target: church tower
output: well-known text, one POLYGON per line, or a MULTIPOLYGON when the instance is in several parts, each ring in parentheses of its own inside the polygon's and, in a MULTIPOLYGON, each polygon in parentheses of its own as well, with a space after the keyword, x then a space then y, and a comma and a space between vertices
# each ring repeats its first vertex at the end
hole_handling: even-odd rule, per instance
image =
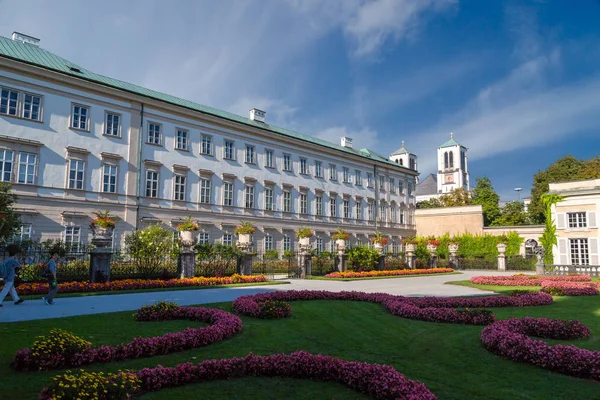
POLYGON ((468 192, 470 189, 470 185, 467 158, 467 148, 461 145, 454 140, 453 133, 450 133, 450 140, 439 146, 437 150, 438 156, 438 162, 437 185, 438 193, 443 194, 447 193, 454 189, 463 188, 468 192))
POLYGON ((404 141, 402 141, 402 147, 393 152, 389 157, 390 160, 400 165, 415 171, 417 170, 417 157, 415 154, 411 153, 405 148, 404 141))

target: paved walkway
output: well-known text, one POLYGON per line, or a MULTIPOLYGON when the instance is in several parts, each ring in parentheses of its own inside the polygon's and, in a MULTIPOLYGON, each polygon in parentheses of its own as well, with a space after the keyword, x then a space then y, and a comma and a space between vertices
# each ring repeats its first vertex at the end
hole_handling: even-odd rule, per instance
POLYGON ((0 323, 66 317, 71 316, 135 310, 144 305, 151 304, 159 300, 173 301, 181 305, 189 305, 231 301, 240 296, 268 292, 286 290, 324 290, 337 292, 347 290, 352 290, 372 293, 379 292, 405 296, 438 296, 443 297, 480 295, 492 293, 463 286, 443 284, 450 281, 465 280, 477 275, 511 275, 515 272, 503 273, 495 271, 469 271, 461 274, 391 279, 380 279, 357 281, 289 280, 290 284, 264 286, 151 292, 127 294, 61 298, 59 294, 52 306, 46 305, 40 300, 27 300, 18 306, 9 301, 4 301, 4 307, 0 307, 0 323))

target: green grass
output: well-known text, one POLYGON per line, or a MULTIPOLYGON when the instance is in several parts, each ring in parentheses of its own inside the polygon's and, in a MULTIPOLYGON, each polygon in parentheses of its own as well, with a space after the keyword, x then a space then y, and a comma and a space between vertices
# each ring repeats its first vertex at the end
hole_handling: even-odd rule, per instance
MULTIPOLYGON (((282 320, 262 320, 243 317, 245 331, 231 339, 202 348, 158 357, 87 366, 88 371, 113 371, 162 365, 171 366, 184 362, 245 355, 251 352, 258 354, 288 353, 299 350, 336 356, 344 359, 391 365, 411 379, 420 380, 441 399, 598 399, 600 383, 563 376, 531 365, 518 363, 500 358, 486 351, 479 342, 482 327, 414 321, 391 315, 378 304, 341 301, 305 301, 292 303, 294 317, 282 320)), ((149 322, 134 322, 131 312, 125 312, 25 322, 0 324, 0 375, 2 379, 1 399, 36 399, 39 390, 61 371, 39 372, 13 372, 9 365, 15 350, 29 346, 35 337, 57 327, 71 331, 96 344, 117 344, 138 336, 156 335, 198 325, 189 321, 149 322)), ((201 383, 144 395, 142 399, 187 399, 192 398, 215 399, 363 399, 367 398, 337 383, 275 378, 246 378, 236 380, 201 383)), ((577 319, 591 327, 593 335, 590 339, 569 342, 583 348, 600 350, 600 305, 594 297, 565 297, 556 299, 552 306, 492 309, 498 319, 526 316, 577 319)), ((231 302, 210 305, 230 312, 231 302)))
MULTIPOLYGON (((157 292, 170 291, 199 290, 204 289, 227 288, 254 286, 260 286, 273 285, 288 284, 291 282, 279 281, 269 281, 265 282, 243 283, 221 285, 205 286, 172 287, 166 288, 135 289, 127 290, 102 291, 96 292, 66 293, 60 293, 60 283, 59 286, 59 293, 61 298, 68 297, 81 297, 107 295, 126 294, 134 293, 157 292)), ((41 299, 44 295, 22 295, 20 297, 26 300, 31 299, 41 299)), ((13 301, 8 295, 5 301, 13 301)))
POLYGON ((471 287, 477 289, 485 291, 490 291, 502 294, 508 294, 514 290, 540 291, 541 287, 539 286, 511 286, 489 285, 474 284, 467 280, 457 281, 445 282, 445 284, 449 284, 463 286, 471 287))
POLYGON ((326 278, 322 276, 311 276, 307 279, 319 280, 334 281, 358 281, 362 280, 385 279, 408 278, 422 277, 433 276, 446 275, 450 275, 463 274, 460 272, 455 272, 443 273, 426 274, 416 275, 406 275, 384 276, 365 277, 357 278, 326 278))

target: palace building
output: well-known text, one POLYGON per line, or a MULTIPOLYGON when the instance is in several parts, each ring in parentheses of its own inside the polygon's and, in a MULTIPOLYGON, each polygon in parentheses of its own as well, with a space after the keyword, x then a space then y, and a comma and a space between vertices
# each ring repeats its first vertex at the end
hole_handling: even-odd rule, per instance
MULTIPOLYGON (((94 211, 108 210, 119 218, 113 244, 118 247, 127 232, 158 223, 173 229, 184 217, 191 216, 201 224, 200 241, 234 244, 233 228, 241 220, 248 220, 258 228, 253 238, 257 250, 286 250, 295 248, 294 230, 306 224, 317 232, 316 245, 320 250, 332 248, 331 233, 341 226, 351 234, 351 244, 367 243, 369 235, 377 230, 386 233, 390 241, 388 251, 398 251, 402 237, 415 234, 414 209, 417 171, 416 156, 407 152, 383 157, 370 150, 354 148, 350 137, 336 144, 269 124, 265 111, 253 109, 244 117, 97 74, 41 48, 38 39, 15 32, 11 38, 0 37, 0 180, 11 183, 18 197, 17 208, 23 223, 17 240, 61 239, 73 246, 88 243, 91 234, 88 226, 94 211)), ((453 161, 456 169, 464 161, 458 146, 453 161)), ((454 179, 464 183, 463 167, 454 179)))

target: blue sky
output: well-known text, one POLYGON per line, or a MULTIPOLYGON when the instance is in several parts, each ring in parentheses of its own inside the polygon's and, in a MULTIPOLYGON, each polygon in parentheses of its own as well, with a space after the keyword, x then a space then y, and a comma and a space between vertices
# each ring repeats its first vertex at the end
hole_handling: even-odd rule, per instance
POLYGON ((25 8, 20 0, 0 0, 0 34, 8 37, 15 30, 41 38, 41 46, 90 70, 243 115, 254 106, 267 111, 267 122, 337 142, 343 134, 354 138, 355 147, 368 147, 386 156, 405 141, 408 149, 417 154, 422 178, 436 169, 436 148, 454 132, 456 140, 468 148, 472 184, 477 176, 489 175, 503 200, 516 199, 515 187, 523 187, 523 197, 531 187, 533 174, 567 153, 585 159, 600 154, 600 15, 600 0, 509 1, 489 0, 327 0, 113 1, 29 0, 25 8))

